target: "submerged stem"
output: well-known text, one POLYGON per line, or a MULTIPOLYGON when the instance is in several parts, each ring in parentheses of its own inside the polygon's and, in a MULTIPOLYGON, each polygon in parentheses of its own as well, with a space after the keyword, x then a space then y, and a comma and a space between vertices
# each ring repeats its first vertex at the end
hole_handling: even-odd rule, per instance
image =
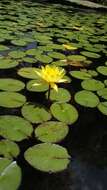
POLYGON ((49 83, 48 95, 48 102, 50 98, 50 93, 51 87, 49 83))

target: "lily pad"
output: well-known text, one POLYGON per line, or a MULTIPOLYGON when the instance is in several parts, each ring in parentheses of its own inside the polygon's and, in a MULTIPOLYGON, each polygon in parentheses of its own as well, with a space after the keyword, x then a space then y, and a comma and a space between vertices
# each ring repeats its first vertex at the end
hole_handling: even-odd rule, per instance
POLYGON ((47 143, 43 143, 36 145, 28 149, 27 150, 25 153, 25 158, 28 162, 30 164, 35 168, 42 171, 47 172, 58 172, 63 170, 66 169, 69 163, 70 156, 69 155, 66 149, 66 148, 63 147, 55 144, 47 143))
POLYGON ((104 83, 106 87, 107 85, 107 80, 104 80, 104 83))
POLYGON ((67 103, 53 103, 50 108, 52 115, 57 119, 62 122, 69 124, 73 124, 78 118, 78 112, 74 106, 67 103))
POLYGON ((45 121, 47 121, 51 119, 51 115, 44 107, 39 105, 25 104, 22 108, 21 112, 22 110, 22 115, 28 120, 33 123, 41 123, 45 121))
POLYGON ((4 45, 0 45, 0 51, 4 51, 10 49, 8 47, 4 45))
POLYGON ((74 97, 75 101, 82 106, 87 107, 93 108, 97 106, 99 102, 99 98, 92 92, 84 90, 77 92, 74 97))
POLYGON ((83 80, 92 78, 91 74, 88 73, 83 71, 70 71, 70 75, 75 78, 83 80))
POLYGON ((20 152, 19 148, 17 144, 11 141, 7 140, 1 140, 0 143, 0 155, 6 157, 4 158, 9 158, 10 159, 18 156, 19 152, 20 152))
POLYGON ((15 67, 20 63, 18 61, 6 58, 7 59, 3 58, 0 58, 0 69, 7 69, 15 67))
MULTIPOLYGON (((60 102, 67 102, 71 99, 71 95, 70 95, 69 91, 63 88, 58 88, 58 92, 52 89, 50 92, 50 100, 60 102)), ((46 98, 48 95, 48 93, 46 93, 46 98)))
POLYGON ((48 55, 53 58, 58 59, 65 59, 67 57, 63 54, 58 52, 50 52, 48 55))
POLYGON ((36 70, 37 70, 37 68, 35 69, 36 68, 30 67, 26 68, 26 67, 22 68, 18 71, 18 73, 19 75, 25 78, 33 79, 37 79, 38 77, 38 76, 35 71, 36 70))
POLYGON ((24 95, 14 92, 0 92, 0 106, 10 108, 16 108, 22 106, 26 101, 26 99, 24 95))
POLYGON ((0 82, 0 90, 11 91, 18 91, 22 90, 25 86, 25 84, 19 80, 14 79, 10 78, 4 78, 2 79, 1 77, 0 82))
POLYGON ((16 141, 20 141, 29 137, 33 131, 32 125, 27 121, 23 118, 13 115, 7 115, 3 116, 0 116, 0 135, 10 140, 16 141))
POLYGON ((48 83, 44 82, 42 82, 39 80, 30 80, 27 84, 27 88, 29 91, 42 92, 46 91, 50 88, 49 87, 48 83))
POLYGON ((101 57, 101 55, 96 53, 85 51, 81 51, 81 54, 87 57, 93 58, 97 58, 101 57))
POLYGON ((43 142, 48 142, 52 143, 59 142, 63 139, 65 138, 68 133, 69 129, 67 125, 65 123, 56 121, 50 121, 39 125, 35 130, 35 135, 37 138, 38 139, 43 142))
POLYGON ((21 170, 19 166, 17 165, 16 161, 11 162, 11 161, 5 158, 0 158, 0 189, 3 190, 10 190, 11 187, 11 190, 15 190, 18 189, 19 186, 21 182, 21 170))
POLYGON ((105 115, 107 115, 107 102, 100 102, 97 107, 100 112, 105 115))
POLYGON ((73 61, 86 61, 86 57, 81 55, 69 55, 68 57, 67 55, 67 59, 73 61))
POLYGON ((101 98, 103 98, 107 100, 107 88, 103 88, 103 89, 97 91, 97 93, 100 97, 101 95, 101 98))
POLYGON ((25 54, 23 51, 19 50, 15 51, 11 51, 8 55, 13 58, 17 59, 22 58, 26 55, 25 54))
POLYGON ((46 55, 38 54, 34 56, 36 57, 35 58, 39 61, 43 63, 50 63, 54 60, 52 58, 46 55))
POLYGON ((97 66, 97 71, 101 74, 105 76, 107 76, 107 66, 99 66, 98 68, 97 66))
POLYGON ((92 91, 96 91, 104 88, 104 85, 101 81, 93 79, 90 79, 82 81, 81 85, 83 89, 92 91))

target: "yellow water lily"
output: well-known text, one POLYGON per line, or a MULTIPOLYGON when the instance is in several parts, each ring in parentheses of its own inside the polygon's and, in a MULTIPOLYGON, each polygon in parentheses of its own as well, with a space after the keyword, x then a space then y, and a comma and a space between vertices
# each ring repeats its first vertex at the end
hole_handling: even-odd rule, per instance
MULTIPOLYGON (((47 65, 44 67, 43 65, 40 70, 41 71, 35 70, 35 71, 38 76, 44 81, 42 82, 45 82, 49 84, 50 88, 52 88, 57 91, 58 91, 58 87, 56 83, 60 83, 67 82, 67 81, 68 80, 63 78, 65 74, 65 70, 60 68, 56 66, 51 66, 47 65)), ((33 85, 38 85, 36 84, 35 84, 33 85)))
POLYGON ((64 48, 70 50, 74 50, 78 48, 71 45, 63 44, 63 46, 64 48))

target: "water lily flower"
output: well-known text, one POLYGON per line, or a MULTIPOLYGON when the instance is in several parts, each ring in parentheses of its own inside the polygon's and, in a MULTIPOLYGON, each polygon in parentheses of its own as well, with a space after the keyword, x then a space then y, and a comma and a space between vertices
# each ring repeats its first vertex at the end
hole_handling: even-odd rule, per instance
POLYGON ((78 48, 71 45, 63 44, 63 46, 64 48, 70 50, 74 50, 78 48))
MULTIPOLYGON (((65 74, 65 70, 60 68, 56 66, 51 66, 47 65, 44 67, 43 65, 40 70, 40 71, 35 70, 36 74, 44 81, 42 82, 45 82, 49 84, 50 88, 52 88, 57 91, 58 91, 58 88, 56 83, 60 83, 67 82, 67 79, 63 78, 65 74)), ((38 85, 36 84, 38 83, 34 84, 34 85, 38 85)))

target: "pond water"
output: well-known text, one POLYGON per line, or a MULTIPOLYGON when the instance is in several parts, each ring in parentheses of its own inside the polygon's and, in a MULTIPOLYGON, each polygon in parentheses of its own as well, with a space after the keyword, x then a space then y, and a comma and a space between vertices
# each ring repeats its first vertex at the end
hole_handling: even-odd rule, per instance
POLYGON ((106 190, 107 184, 106 175, 107 177, 107 97, 107 14, 102 12, 82 9, 71 7, 73 6, 42 2, 42 3, 26 1, 17 1, 1 0, 0 5, 0 97, 0 190, 71 190, 106 190), (54 86, 57 79, 58 85, 54 86), (50 77, 53 82, 49 82, 50 77), (54 90, 58 87, 58 91, 54 90))

